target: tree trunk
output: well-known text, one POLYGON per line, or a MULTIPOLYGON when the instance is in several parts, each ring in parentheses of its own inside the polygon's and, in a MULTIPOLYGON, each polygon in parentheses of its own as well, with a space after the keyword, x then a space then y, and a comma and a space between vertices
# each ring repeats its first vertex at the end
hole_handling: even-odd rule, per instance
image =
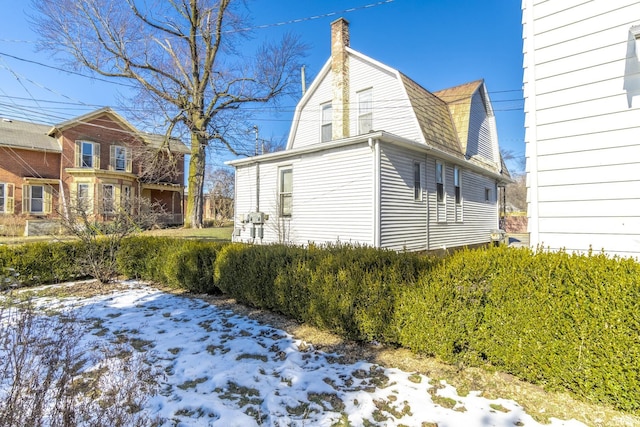
POLYGON ((207 140, 201 136, 196 132, 192 132, 191 137, 191 157, 189 165, 188 190, 185 224, 185 228, 202 228, 203 224, 203 201, 204 181, 206 160, 205 151, 207 140))

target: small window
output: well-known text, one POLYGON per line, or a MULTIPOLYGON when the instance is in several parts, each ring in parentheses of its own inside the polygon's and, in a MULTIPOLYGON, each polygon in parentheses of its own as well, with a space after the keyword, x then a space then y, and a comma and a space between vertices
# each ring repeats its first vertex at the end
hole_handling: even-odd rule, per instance
POLYGON ((436 163, 436 180, 437 200, 440 204, 445 202, 444 189, 444 164, 438 161, 436 163))
POLYGON ((0 214, 12 214, 14 211, 14 185, 11 183, 0 183, 0 214))
POLYGON ((129 172, 131 171, 131 151, 126 147, 111 145, 111 169, 116 171, 129 172))
POLYGON ((102 190, 103 213, 108 214, 115 212, 114 206, 115 196, 115 190, 114 185, 110 184, 104 184, 102 190))
POLYGON ((44 187, 35 185, 30 187, 30 213, 44 213, 44 187))
POLYGON ((322 115, 321 120, 321 142, 326 142, 332 140, 332 107, 331 103, 326 103, 321 106, 322 115))
POLYGON ((372 121, 373 123, 373 99, 372 90, 373 89, 369 88, 358 93, 358 134, 362 134, 370 132, 373 128, 372 121))
POLYGON ((491 189, 489 188, 485 188, 485 201, 491 201, 491 189))
POLYGON ((132 202, 131 195, 131 187, 127 185, 123 185, 122 187, 121 200, 121 204, 124 209, 124 210, 129 211, 131 207, 132 202))
POLYGON ((99 144, 88 141, 76 141, 76 153, 75 166, 82 168, 91 168, 98 169, 100 166, 99 161, 100 153, 99 144))
POLYGON ((87 213, 89 212, 90 208, 89 202, 90 198, 89 191, 89 184, 85 183, 77 183, 77 208, 81 211, 87 213))
POLYGON ((417 201, 423 200, 422 199, 421 174, 421 170, 420 163, 416 162, 415 161, 413 170, 414 174, 414 200, 417 201))
POLYGON ((292 168, 285 168, 280 170, 279 199, 280 204, 279 209, 280 216, 285 217, 292 217, 292 168))
POLYGON ((454 176, 455 198, 455 203, 459 206, 462 202, 461 191, 461 187, 460 170, 458 166, 454 167, 454 176))

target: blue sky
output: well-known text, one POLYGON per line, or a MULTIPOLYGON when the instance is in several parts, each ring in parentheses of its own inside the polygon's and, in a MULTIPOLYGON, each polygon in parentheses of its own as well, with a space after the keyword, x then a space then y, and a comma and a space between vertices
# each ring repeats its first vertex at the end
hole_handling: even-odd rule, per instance
MULTIPOLYGON (((307 78, 313 78, 328 58, 330 49, 330 23, 342 15, 350 22, 351 48, 403 72, 428 90, 435 91, 484 77, 495 110, 501 147, 511 150, 520 158, 524 157, 524 121, 522 91, 522 50, 520 2, 516 0, 309 0, 256 0, 249 3, 252 25, 258 27, 253 34, 256 40, 279 38, 284 31, 297 33, 310 48, 305 59, 307 78)), ((38 52, 35 48, 36 35, 28 22, 30 2, 13 2, 4 6, 0 22, 0 116, 36 122, 57 123, 103 106, 111 106, 127 118, 127 113, 118 107, 118 100, 127 96, 126 87, 66 73, 36 63, 59 66, 47 52, 38 52)), ((282 111, 275 115, 271 110, 257 111, 254 122, 259 126, 261 139, 286 139, 297 99, 281 100, 282 111)), ((522 167, 511 162, 511 170, 522 167)))

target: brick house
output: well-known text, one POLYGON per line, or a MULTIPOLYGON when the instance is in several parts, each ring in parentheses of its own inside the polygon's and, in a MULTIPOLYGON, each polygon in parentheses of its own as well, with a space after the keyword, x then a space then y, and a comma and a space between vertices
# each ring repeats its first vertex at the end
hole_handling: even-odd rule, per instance
POLYGON ((0 215, 6 219, 26 219, 26 234, 31 234, 29 225, 50 223, 68 208, 68 202, 84 201, 88 211, 102 220, 107 220, 118 204, 133 197, 139 196, 161 204, 167 214, 162 220, 169 224, 181 224, 183 220, 182 201, 184 174, 184 156, 190 150, 179 140, 170 140, 169 148, 176 161, 176 175, 159 181, 147 182, 141 178, 142 164, 134 154, 147 147, 161 148, 165 137, 139 131, 119 115, 109 108, 103 108, 53 126, 3 119, 0 123, 0 215))

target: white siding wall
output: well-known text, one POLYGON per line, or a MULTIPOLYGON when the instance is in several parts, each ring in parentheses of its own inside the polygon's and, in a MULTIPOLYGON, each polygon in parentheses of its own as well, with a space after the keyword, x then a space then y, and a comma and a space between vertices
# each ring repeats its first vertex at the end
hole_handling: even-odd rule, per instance
MULTIPOLYGON (((378 131, 382 130, 417 141, 421 139, 420 132, 415 121, 410 104, 404 93, 401 82, 397 79, 395 74, 379 66, 356 55, 350 54, 349 60, 350 136, 356 136, 358 132, 358 92, 369 88, 373 88, 373 129, 378 131)), ((320 142, 320 131, 321 119, 320 105, 332 100, 331 72, 322 77, 315 91, 310 96, 301 112, 292 148, 300 148, 320 142)))
MULTIPOLYGON (((427 250, 427 201, 426 182, 428 178, 426 170, 426 155, 417 153, 386 144, 381 144, 380 173, 380 223, 381 247, 399 250, 427 250), (420 163, 421 173, 422 200, 418 201, 414 200, 414 162, 420 163)), ((434 179, 435 175, 430 178, 434 179)))
POLYGON ((299 148, 319 143, 321 139, 321 110, 320 105, 332 101, 332 87, 331 72, 322 77, 316 89, 311 95, 301 112, 294 137, 294 145, 290 148, 299 148))
POLYGON ((412 109, 409 101, 406 97, 402 84, 396 77, 396 75, 371 63, 355 55, 350 55, 350 97, 352 107, 350 111, 351 122, 350 127, 351 136, 357 135, 357 117, 358 111, 357 98, 357 92, 369 88, 373 88, 373 129, 377 131, 384 131, 416 141, 421 140, 420 131, 414 118, 412 109))
POLYGON ((488 115, 485 108, 485 104, 481 94, 478 90, 474 95, 471 102, 471 110, 469 124, 469 129, 467 147, 467 155, 471 156, 475 155, 479 155, 490 161, 495 161, 493 129, 491 119, 488 115))
POLYGON ((640 116, 640 52, 636 52, 629 28, 640 24, 640 2, 633 0, 598 1, 554 0, 542 2, 523 0, 525 122, 526 130, 529 219, 532 245, 581 251, 605 249, 608 253, 640 257, 640 116))
MULTIPOLYGON (((260 163, 260 206, 262 211, 270 215, 264 227, 264 239, 255 243, 270 243, 285 240, 291 243, 303 245, 311 242, 322 243, 339 241, 374 245, 373 224, 373 166, 374 154, 369 146, 364 143, 359 145, 296 157, 290 161, 260 163), (278 168, 290 165, 293 169, 292 217, 283 221, 278 218, 278 168)), ((237 185, 250 187, 255 180, 255 174, 251 182, 251 174, 244 171, 245 167, 238 167, 237 178, 237 185)), ((241 210, 244 206, 252 206, 246 201, 251 197, 239 194, 236 209, 237 215, 245 212, 241 210)), ((246 224, 238 241, 253 241, 250 237, 250 225, 246 224)), ((255 164, 247 168, 255 170, 255 164)))
POLYGON ((496 187, 496 182, 492 179, 460 167, 461 175, 462 210, 462 221, 456 221, 455 191, 453 173, 454 165, 445 163, 445 174, 446 222, 438 220, 435 214, 437 209, 436 190, 436 159, 430 156, 427 159, 427 185, 429 209, 429 249, 433 250, 490 242, 490 231, 498 228, 498 219, 496 187), (485 188, 490 188, 491 196, 490 201, 485 201, 485 188))

